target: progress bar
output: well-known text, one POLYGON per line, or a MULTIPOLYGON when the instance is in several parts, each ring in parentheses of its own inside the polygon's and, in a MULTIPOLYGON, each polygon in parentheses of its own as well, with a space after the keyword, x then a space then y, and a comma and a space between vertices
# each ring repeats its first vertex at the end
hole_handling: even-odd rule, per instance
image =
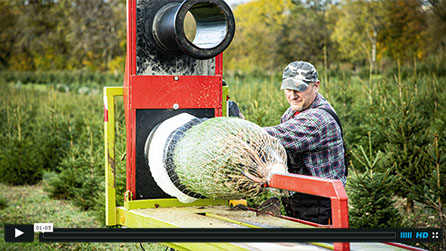
POLYGON ((102 229, 98 228, 94 229, 90 228, 86 229, 74 228, 55 228, 53 232, 39 233, 39 242, 314 242, 318 241, 331 242, 440 242, 442 238, 442 230, 434 228, 412 229, 292 229, 288 228, 272 229, 254 229, 250 228, 242 229, 208 228, 186 228, 176 229, 172 228, 116 229, 102 229))

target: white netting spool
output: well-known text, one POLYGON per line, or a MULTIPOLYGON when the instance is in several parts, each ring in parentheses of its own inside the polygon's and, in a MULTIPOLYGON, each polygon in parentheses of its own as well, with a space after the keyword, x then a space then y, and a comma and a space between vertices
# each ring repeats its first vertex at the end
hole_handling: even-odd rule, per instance
POLYGON ((178 128, 181 128, 196 117, 186 113, 182 113, 182 114, 175 116, 164 121, 160 124, 152 131, 147 140, 145 146, 145 150, 150 169, 152 176, 159 187, 166 193, 176 198, 185 203, 189 203, 197 199, 185 194, 173 183, 171 179, 165 164, 165 155, 168 154, 166 147, 169 147, 170 137, 178 128))
POLYGON ((250 197, 266 192, 260 184, 269 180, 272 173, 286 173, 286 152, 278 140, 272 137, 256 124, 242 119, 225 117, 219 117, 210 119, 200 119, 196 118, 185 121, 182 126, 170 126, 177 128, 167 130, 161 128, 164 123, 157 129, 169 134, 165 141, 162 157, 163 171, 154 171, 153 168, 161 168, 161 164, 152 167, 153 160, 149 161, 154 178, 160 188, 167 193, 185 203, 189 203, 197 198, 226 199, 234 199, 250 197), (169 182, 161 181, 169 184, 167 190, 165 184, 160 184, 159 180, 155 176, 161 172, 169 177, 169 182), (171 189, 173 184, 176 189, 171 189))

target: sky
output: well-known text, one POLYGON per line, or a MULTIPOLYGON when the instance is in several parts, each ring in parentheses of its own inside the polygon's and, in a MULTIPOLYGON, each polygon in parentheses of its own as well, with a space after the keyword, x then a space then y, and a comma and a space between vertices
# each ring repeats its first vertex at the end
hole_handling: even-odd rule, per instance
POLYGON ((225 0, 226 3, 230 6, 237 4, 245 3, 246 2, 251 1, 249 0, 225 0))

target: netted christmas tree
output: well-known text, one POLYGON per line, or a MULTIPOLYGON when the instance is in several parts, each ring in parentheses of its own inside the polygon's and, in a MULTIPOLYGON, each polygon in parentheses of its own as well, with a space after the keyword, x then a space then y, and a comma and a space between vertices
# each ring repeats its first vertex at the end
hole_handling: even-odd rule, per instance
MULTIPOLYGON (((157 166, 152 153, 152 160, 149 155, 150 169, 158 185, 167 193, 176 197, 181 201, 187 203, 199 198, 224 199, 234 199, 250 197, 265 193, 266 189, 262 187, 262 183, 266 183, 273 173, 286 173, 286 153, 279 141, 271 136, 262 128, 251 122, 237 118, 221 117, 209 119, 199 119, 189 115, 188 119, 182 121, 180 126, 170 132, 166 139, 164 145, 162 163, 157 166), (168 177, 168 180, 159 178, 159 173, 168 177), (173 183, 174 187, 164 184, 169 182, 173 183)), ((164 122, 156 131, 168 130, 163 127, 164 122)), ((156 143, 160 138, 154 138, 156 143)), ((164 123, 169 124, 169 120, 164 123)))

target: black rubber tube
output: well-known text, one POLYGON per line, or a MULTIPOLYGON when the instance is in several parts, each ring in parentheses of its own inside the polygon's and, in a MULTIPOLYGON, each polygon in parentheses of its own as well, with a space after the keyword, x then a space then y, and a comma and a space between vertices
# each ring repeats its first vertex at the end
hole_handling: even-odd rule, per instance
POLYGON ((155 40, 159 47, 165 51, 172 54, 183 53, 197 59, 206 59, 214 57, 222 52, 228 47, 232 40, 235 32, 235 22, 233 14, 229 6, 223 0, 187 0, 180 3, 173 2, 166 5, 159 9, 154 18, 152 30, 155 40), (196 25, 196 33, 193 41, 189 41, 186 36, 184 29, 184 20, 189 11, 194 18, 196 25))

